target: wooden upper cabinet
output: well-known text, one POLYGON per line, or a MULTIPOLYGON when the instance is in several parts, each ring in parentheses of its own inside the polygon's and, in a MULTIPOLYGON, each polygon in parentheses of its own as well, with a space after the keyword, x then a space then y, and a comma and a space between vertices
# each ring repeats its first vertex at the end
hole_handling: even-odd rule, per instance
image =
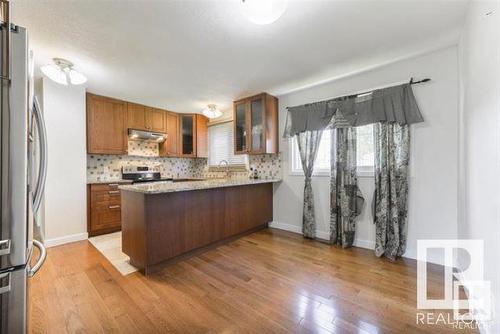
POLYGON ((148 126, 151 131, 158 132, 166 133, 167 131, 166 126, 166 122, 167 112, 163 110, 155 108, 147 108, 146 111, 146 122, 147 120, 146 126, 148 126))
POLYGON ((159 145, 159 155, 171 157, 208 157, 208 131, 207 126, 208 120, 204 115, 190 114, 180 114, 164 110, 87 93, 87 150, 89 154, 127 154, 128 144, 128 129, 133 129, 165 133, 167 134, 167 140, 159 145))
POLYGON ((208 158, 208 128, 207 126, 208 122, 208 118, 202 115, 196 115, 196 156, 199 157, 208 158))
POLYGON ((164 143, 160 144, 160 156, 169 156, 174 157, 179 155, 179 115, 175 113, 169 112, 165 112, 165 126, 167 135, 167 139, 164 143))
POLYGON ((173 157, 177 156, 184 157, 208 157, 208 118, 202 115, 192 114, 179 114, 168 112, 166 114, 166 126, 167 140, 160 145, 160 155, 173 157))
POLYGON ((179 131, 180 150, 179 155, 182 157, 196 157, 196 114, 180 114, 179 117, 180 122, 179 131))
POLYGON ((248 103, 249 113, 249 129, 250 152, 254 154, 259 154, 266 153, 266 138, 265 109, 265 97, 260 95, 255 97, 252 97, 248 103))
POLYGON ((122 101, 110 98, 87 93, 86 97, 87 119, 87 152, 90 154, 127 154, 127 116, 126 103, 122 101))
POLYGON ((133 103, 127 103, 128 128, 136 129, 141 130, 147 130, 146 113, 146 107, 142 105, 133 103))
POLYGON ((247 142, 248 144, 248 124, 247 115, 248 117, 247 109, 247 105, 246 100, 234 102, 233 126, 234 126, 233 132, 234 140, 234 148, 235 154, 246 154, 248 151, 247 142))
POLYGON ((235 154, 274 154, 278 153, 278 99, 266 93, 256 95, 233 102, 234 138, 235 145, 234 150, 235 154))
POLYGON ((166 125, 165 121, 166 115, 166 111, 160 109, 144 106, 139 104, 131 103, 127 103, 128 128, 158 132, 166 133, 166 125))

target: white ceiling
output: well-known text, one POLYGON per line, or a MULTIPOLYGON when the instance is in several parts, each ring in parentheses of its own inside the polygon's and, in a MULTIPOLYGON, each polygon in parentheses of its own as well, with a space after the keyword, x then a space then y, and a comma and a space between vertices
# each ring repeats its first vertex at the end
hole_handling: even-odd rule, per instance
POLYGON ((240 11, 240 0, 205 1, 201 0, 153 1, 85 0, 71 1, 12 0, 13 23, 28 27, 32 46, 36 53, 38 66, 48 63, 52 57, 62 57, 74 62, 77 68, 88 77, 87 91, 181 112, 199 112, 207 103, 216 103, 223 109, 229 109, 236 98, 263 91, 281 94, 326 80, 374 63, 452 44, 457 42, 466 6, 466 1, 414 0, 384 1, 367 0, 347 1, 290 1, 287 10, 281 18, 271 25, 261 26, 249 22, 240 11))

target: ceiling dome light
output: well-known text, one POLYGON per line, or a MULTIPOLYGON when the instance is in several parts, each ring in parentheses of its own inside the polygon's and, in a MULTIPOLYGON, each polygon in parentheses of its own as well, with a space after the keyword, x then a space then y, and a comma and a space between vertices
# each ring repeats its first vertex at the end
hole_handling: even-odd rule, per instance
POLYGON ((67 85, 68 84, 67 80, 66 75, 57 65, 53 64, 49 64, 41 67, 42 72, 49 78, 55 82, 63 85, 67 85))
POLYGON ((245 16, 252 22, 256 24, 263 25, 271 24, 280 18, 286 10, 288 1, 286 0, 242 0, 242 9, 245 16))
POLYGON ((209 104, 208 103, 207 108, 203 109, 202 113, 207 117, 212 119, 213 118, 217 118, 221 116, 222 116, 222 112, 219 110, 218 110, 216 105, 214 104, 209 104))
POLYGON ((72 84, 70 85, 79 85, 84 83, 88 80, 84 75, 77 71, 73 69, 74 64, 67 60, 59 58, 53 58, 53 64, 49 64, 41 67, 42 72, 49 78, 55 82, 64 85, 72 84))
POLYGON ((84 75, 77 71, 73 69, 72 68, 69 72, 70 82, 72 85, 77 85, 84 84, 87 80, 87 79, 84 75))

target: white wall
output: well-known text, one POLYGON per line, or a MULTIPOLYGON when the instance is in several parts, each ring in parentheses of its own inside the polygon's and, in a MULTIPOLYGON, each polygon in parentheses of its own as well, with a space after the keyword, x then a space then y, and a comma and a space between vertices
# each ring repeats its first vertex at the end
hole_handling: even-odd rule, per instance
MULTIPOLYGON (((280 109, 280 133, 283 133, 287 105, 292 106, 386 86, 414 78, 432 78, 431 82, 414 86, 414 93, 426 122, 412 126, 411 169, 409 204, 407 257, 416 257, 416 239, 436 239, 457 238, 457 211, 458 107, 458 80, 457 47, 449 47, 429 54, 391 64, 374 70, 279 97, 280 109)), ((283 181, 274 188, 274 221, 272 226, 300 232, 302 222, 303 176, 290 176, 288 140, 281 139, 280 149, 283 153, 283 181)), ((359 184, 367 203, 358 221, 356 233, 356 245, 373 249, 376 231, 372 221, 371 202, 374 189, 374 177, 360 177, 359 184)), ((315 199, 318 237, 329 239, 329 176, 325 177, 313 177, 313 187, 315 199)), ((431 261, 441 263, 441 257, 439 253, 430 255, 431 261)))
POLYGON ((48 146, 48 171, 44 201, 45 209, 44 225, 45 229, 45 245, 50 246, 58 244, 87 238, 86 207, 86 123, 85 88, 81 86, 62 86, 44 77, 42 90, 43 94, 43 109, 47 128, 48 146))
MULTIPOLYGON (((499 1, 474 1, 470 4, 460 45, 460 63, 461 93, 460 128, 461 157, 460 162, 460 204, 458 232, 459 238, 484 240, 485 280, 491 281, 493 292, 492 296, 496 305, 496 325, 483 332, 500 333, 500 212, 500 137, 499 133, 500 125, 500 7, 499 1)), ((458 259, 464 270, 468 260, 458 259)))

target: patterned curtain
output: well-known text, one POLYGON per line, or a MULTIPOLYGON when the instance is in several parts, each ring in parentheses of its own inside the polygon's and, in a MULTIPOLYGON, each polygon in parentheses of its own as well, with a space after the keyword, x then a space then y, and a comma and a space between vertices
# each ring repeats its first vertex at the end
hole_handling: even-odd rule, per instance
POLYGON ((374 206, 374 222, 376 226, 376 237, 375 254, 379 257, 383 255, 392 260, 403 255, 406 249, 407 233, 407 208, 408 186, 408 172, 410 141, 410 133, 409 126, 396 123, 379 123, 374 125, 375 155, 375 183, 374 206))
POLYGON ((347 128, 339 128, 331 130, 331 161, 330 196, 331 203, 330 208, 330 241, 334 244, 340 245, 344 248, 352 246, 354 241, 356 224, 355 219, 361 212, 364 203, 364 199, 358 187, 357 183, 356 162, 356 128, 351 127, 347 128))
POLYGON ((323 130, 319 130, 317 131, 307 131, 300 133, 295 136, 298 144, 298 147, 305 177, 304 192, 303 215, 303 235, 308 238, 315 238, 316 225, 315 224, 314 201, 311 179, 316 158, 323 130))

